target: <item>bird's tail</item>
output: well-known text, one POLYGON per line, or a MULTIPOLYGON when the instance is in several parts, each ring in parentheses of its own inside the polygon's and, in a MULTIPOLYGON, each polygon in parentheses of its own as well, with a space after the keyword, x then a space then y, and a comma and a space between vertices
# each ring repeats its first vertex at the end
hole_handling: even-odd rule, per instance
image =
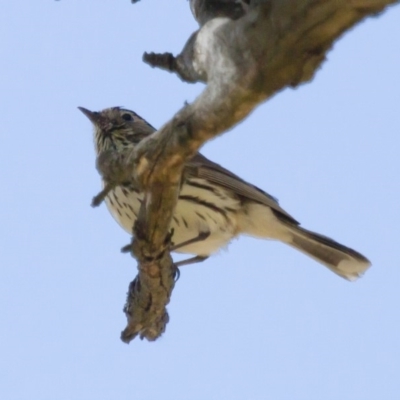
POLYGON ((285 224, 289 231, 289 239, 286 243, 316 260, 324 265, 338 275, 349 280, 355 280, 361 276, 371 265, 370 261, 361 254, 356 251, 341 244, 327 237, 307 230, 299 226, 289 224, 285 224))
POLYGON ((284 214, 281 210, 273 209, 262 204, 250 203, 247 207, 246 211, 243 215, 239 215, 239 227, 241 232, 246 233, 252 236, 277 240, 289 245, 298 250, 311 257, 331 270, 338 275, 349 280, 355 280, 361 276, 371 265, 370 261, 361 254, 356 251, 337 242, 325 236, 310 231, 303 228, 289 214, 284 214))

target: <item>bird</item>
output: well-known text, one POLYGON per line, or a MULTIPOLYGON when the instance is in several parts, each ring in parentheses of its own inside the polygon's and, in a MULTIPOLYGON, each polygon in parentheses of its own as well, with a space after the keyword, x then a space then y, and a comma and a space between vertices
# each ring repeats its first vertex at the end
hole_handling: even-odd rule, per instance
MULTIPOLYGON (((185 165, 177 204, 171 221, 172 243, 171 251, 194 255, 187 263, 205 260, 211 255, 226 247, 232 239, 240 235, 246 235, 258 238, 276 240, 288 245, 312 258, 343 278, 353 281, 360 277, 371 265, 370 261, 360 253, 335 241, 328 237, 303 228, 298 221, 280 206, 276 198, 248 182, 197 152, 185 165)), ((152 125, 133 111, 120 107, 107 108, 99 112, 91 111, 83 107, 77 107, 94 125, 94 143, 97 156, 106 151, 118 152, 128 149, 132 149, 142 140, 157 131, 152 125)), ((132 181, 113 187, 105 197, 106 206, 114 218, 127 232, 132 233, 144 195, 132 181)), ((103 180, 103 187, 108 184, 103 180)), ((182 262, 179 266, 186 264, 182 262)))

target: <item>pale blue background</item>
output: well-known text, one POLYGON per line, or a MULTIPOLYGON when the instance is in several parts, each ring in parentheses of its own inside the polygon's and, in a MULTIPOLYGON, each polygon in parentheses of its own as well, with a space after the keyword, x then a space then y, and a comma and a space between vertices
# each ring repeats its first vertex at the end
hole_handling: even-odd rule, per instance
POLYGON ((196 26, 185 0, 143 0, 134 6, 127 0, 2 1, 0 16, 1 44, 0 72, 1 126, 0 166, 2 193, 0 199, 1 259, 0 292, 1 319, 0 348, 0 398, 37 400, 122 399, 211 400, 215 399, 366 400, 400 398, 400 337, 399 294, 400 272, 399 154, 400 104, 400 8, 396 8, 355 28, 338 42, 312 83, 295 90, 287 90, 259 107, 243 124, 206 146, 203 153, 279 198, 282 206, 307 227, 330 236, 366 254, 374 265, 357 283, 348 283, 296 251, 276 243, 242 237, 206 263, 184 268, 169 307, 171 318, 166 334, 156 343, 133 341, 128 347, 118 339, 126 321, 122 310, 129 281, 136 275, 134 260, 118 251, 130 238, 112 219, 105 208, 91 209, 90 202, 101 186, 95 167, 90 122, 75 108, 80 105, 94 110, 120 105, 133 109, 157 127, 164 123, 187 101, 192 101, 204 86, 184 84, 175 76, 149 67, 140 61, 143 51, 178 52, 196 26))

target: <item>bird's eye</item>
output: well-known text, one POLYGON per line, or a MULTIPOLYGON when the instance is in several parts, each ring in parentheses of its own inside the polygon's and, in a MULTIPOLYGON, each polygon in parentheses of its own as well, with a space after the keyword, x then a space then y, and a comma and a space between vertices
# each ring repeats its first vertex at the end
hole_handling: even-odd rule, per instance
POLYGON ((131 115, 132 114, 125 113, 120 117, 126 121, 132 121, 133 119, 131 115))

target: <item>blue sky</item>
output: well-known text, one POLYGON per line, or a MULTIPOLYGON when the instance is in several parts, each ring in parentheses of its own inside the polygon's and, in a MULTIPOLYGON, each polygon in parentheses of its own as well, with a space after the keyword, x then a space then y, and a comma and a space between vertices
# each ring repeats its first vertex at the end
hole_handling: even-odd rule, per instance
POLYGON ((122 310, 129 281, 136 275, 136 262, 118 251, 130 238, 115 222, 104 207, 92 209, 89 202, 101 187, 95 167, 91 125, 75 107, 82 106, 95 110, 120 105, 134 110, 157 127, 167 121, 186 101, 192 101, 204 86, 184 84, 176 76, 148 67, 140 61, 143 51, 178 52, 196 26, 186 1, 143 0, 134 6, 128 1, 95 0, 27 1, 4 2, 0 16, 1 44, 0 75, 1 127, 0 168, 3 194, 0 198, 1 263, 0 294, 2 325, 0 336, 0 397, 9 400, 133 399, 202 400, 226 399, 355 400, 396 399, 400 390, 399 236, 400 216, 399 210, 400 48, 400 8, 393 9, 356 27, 338 42, 312 83, 281 93, 261 106, 234 130, 204 146, 204 154, 280 199, 280 204, 305 226, 359 250, 372 260, 374 266, 356 283, 347 282, 303 255, 281 244, 243 237, 204 263, 184 268, 169 307, 171 319, 166 334, 156 343, 133 341, 128 347, 118 339, 126 321, 122 310))

